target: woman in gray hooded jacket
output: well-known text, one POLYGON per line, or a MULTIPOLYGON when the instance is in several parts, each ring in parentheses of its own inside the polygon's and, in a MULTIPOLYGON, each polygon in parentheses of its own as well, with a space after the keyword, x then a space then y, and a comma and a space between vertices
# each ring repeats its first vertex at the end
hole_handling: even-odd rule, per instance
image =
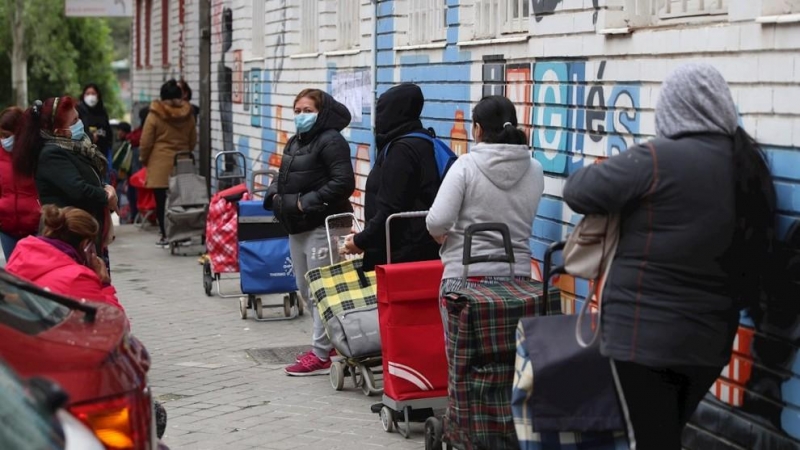
MULTIPOLYGON (((489 96, 483 98, 473 109, 473 136, 477 144, 466 154, 458 158, 447 173, 426 219, 428 232, 442 245, 440 253, 444 267, 441 293, 457 290, 466 286, 462 279, 463 269, 462 260, 465 229, 475 223, 500 222, 508 224, 515 260, 515 275, 520 278, 531 279, 531 251, 529 242, 533 222, 544 188, 543 167, 533 157, 525 133, 518 128, 516 109, 510 100, 502 96, 489 96)), ((466 285, 493 283, 510 278, 509 267, 507 263, 479 263, 469 267, 470 277, 466 285)), ((497 233, 475 235, 472 242, 472 254, 495 253, 504 246, 501 238, 497 233)), ((442 309, 442 318, 446 322, 446 311, 442 309)))
POLYGON ((585 167, 571 176, 564 189, 564 199, 575 212, 586 214, 621 214, 620 242, 604 289, 601 344, 602 354, 611 358, 618 380, 618 391, 629 416, 630 448, 680 450, 682 429, 729 360, 741 308, 758 299, 760 269, 767 266, 768 246, 774 231, 776 201, 771 176, 759 147, 738 125, 737 113, 729 88, 720 73, 709 64, 690 64, 679 68, 665 79, 656 109, 656 130, 658 138, 646 145, 636 146, 601 163, 585 167))

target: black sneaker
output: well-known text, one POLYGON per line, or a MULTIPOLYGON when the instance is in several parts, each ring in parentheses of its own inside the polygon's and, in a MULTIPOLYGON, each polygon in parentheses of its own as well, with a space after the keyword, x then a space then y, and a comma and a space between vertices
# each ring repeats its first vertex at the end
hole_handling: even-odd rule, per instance
POLYGON ((155 243, 156 246, 158 247, 165 248, 169 246, 169 242, 167 241, 165 237, 161 237, 160 240, 155 243))

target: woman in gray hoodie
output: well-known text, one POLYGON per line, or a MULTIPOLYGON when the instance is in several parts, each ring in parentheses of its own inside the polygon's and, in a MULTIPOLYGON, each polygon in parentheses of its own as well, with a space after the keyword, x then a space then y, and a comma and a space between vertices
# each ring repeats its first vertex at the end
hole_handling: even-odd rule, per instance
MULTIPOLYGON (((469 267, 469 281, 464 284, 462 260, 465 230, 469 225, 488 222, 500 222, 508 225, 515 259, 515 275, 520 278, 531 279, 531 252, 529 243, 533 222, 544 188, 543 167, 533 157, 525 133, 518 128, 516 110, 511 100, 501 96, 489 96, 482 99, 473 110, 473 136, 476 143, 468 153, 458 158, 447 173, 426 219, 428 232, 442 245, 440 253, 444 267, 441 293, 460 289, 466 285, 496 283, 510 278, 509 267, 506 263, 480 263, 469 267)), ((497 233, 476 235, 472 242, 472 254, 496 253, 503 248, 502 238, 497 233)), ((446 322, 446 313, 443 309, 442 317, 446 322)))
POLYGON ((620 242, 604 289, 601 353, 611 359, 619 381, 618 389, 629 420, 630 448, 680 450, 682 430, 730 358, 741 308, 757 304, 763 267, 769 267, 769 242, 774 233, 776 202, 772 179, 759 145, 739 126, 736 109, 729 87, 719 72, 709 64, 688 64, 677 69, 664 80, 655 113, 657 138, 646 145, 639 145, 596 165, 588 166, 570 176, 564 189, 564 199, 575 212, 586 214, 621 214, 620 242))

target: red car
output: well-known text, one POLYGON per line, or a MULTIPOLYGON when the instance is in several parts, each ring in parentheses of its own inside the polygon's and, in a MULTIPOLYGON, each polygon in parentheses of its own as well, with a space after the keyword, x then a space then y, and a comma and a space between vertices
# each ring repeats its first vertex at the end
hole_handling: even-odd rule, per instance
POLYGON ((72 300, 46 291, 25 282, 0 269, 0 356, 23 377, 44 377, 58 383, 69 395, 68 410, 87 425, 109 450, 154 450, 158 448, 152 396, 146 380, 151 360, 142 343, 131 335, 124 312, 115 307, 102 304, 72 300))

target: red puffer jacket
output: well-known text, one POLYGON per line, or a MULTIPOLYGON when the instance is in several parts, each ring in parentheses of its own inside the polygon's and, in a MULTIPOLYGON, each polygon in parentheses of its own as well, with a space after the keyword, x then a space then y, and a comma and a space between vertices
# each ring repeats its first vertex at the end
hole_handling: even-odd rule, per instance
POLYGON ((5 150, 0 145, 0 231, 17 238, 21 238, 38 232, 40 218, 40 206, 34 179, 22 177, 14 174, 11 161, 11 153, 5 150))
POLYGON ((76 261, 77 253, 66 244, 62 244, 65 249, 61 249, 44 238, 30 236, 19 241, 6 266, 6 271, 30 282, 42 288, 47 288, 52 292, 79 300, 83 299, 112 305, 124 310, 117 298, 115 288, 110 285, 104 285, 96 273, 91 269, 76 261))

